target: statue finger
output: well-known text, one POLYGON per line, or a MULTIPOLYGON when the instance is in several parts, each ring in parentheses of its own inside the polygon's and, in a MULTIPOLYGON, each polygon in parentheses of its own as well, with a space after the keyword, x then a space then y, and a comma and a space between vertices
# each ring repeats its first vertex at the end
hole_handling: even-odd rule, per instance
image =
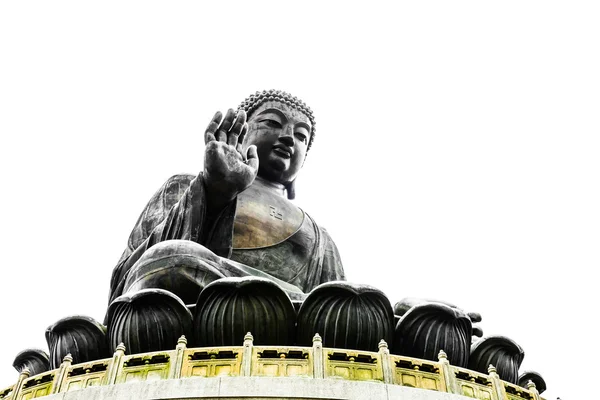
POLYGON ((215 140, 215 133, 217 130, 222 119, 222 113, 218 110, 213 117, 207 128, 205 132, 205 144, 215 140))
POLYGON ((242 130, 238 138, 238 142, 239 144, 243 144, 246 135, 249 128, 247 123, 245 123, 242 128, 242 130))
POLYGON ((247 116, 245 111, 243 110, 239 110, 236 115, 235 118, 234 124, 235 124, 239 123, 243 125, 246 121, 247 116))
POLYGON ((238 138, 243 128, 243 124, 236 122, 235 124, 228 134, 227 139, 227 144, 236 147, 238 143, 238 138))
POLYGON ((227 112, 218 130, 216 135, 216 139, 222 142, 227 142, 227 134, 232 125, 235 118, 235 114, 233 110, 233 109, 230 108, 227 112))
POLYGON ((236 119, 236 123, 230 132, 228 136, 228 144, 235 146, 239 143, 243 143, 246 134, 248 129, 248 125, 245 121, 245 112, 243 118, 236 119))
POLYGON ((246 162, 247 158, 246 154, 243 149, 243 142, 248 129, 248 127, 247 123, 245 123, 242 128, 240 135, 238 136, 238 140, 237 144, 236 149, 240 155, 241 155, 244 162, 246 162))
POLYGON ((246 122, 246 114, 244 110, 240 110, 237 114, 232 127, 230 131, 228 132, 228 136, 227 143, 232 146, 236 147, 239 140, 238 139, 246 122))
POLYGON ((247 159, 246 164, 251 167, 254 171, 258 171, 259 164, 259 160, 257 152, 257 149, 255 145, 252 145, 248 148, 247 153, 247 159))

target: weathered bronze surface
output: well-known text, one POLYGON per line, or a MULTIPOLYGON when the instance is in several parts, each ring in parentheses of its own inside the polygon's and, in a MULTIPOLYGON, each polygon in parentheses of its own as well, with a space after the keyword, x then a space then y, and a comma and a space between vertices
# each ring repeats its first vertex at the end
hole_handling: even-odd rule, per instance
POLYGON ((471 348, 471 353, 469 359, 468 367, 473 370, 481 372, 487 371, 489 365, 494 365, 500 378, 517 385, 519 376, 518 371, 525 354, 522 348, 514 340, 501 336, 490 336, 477 341, 471 348))
POLYGON ((109 356, 109 351, 107 347, 106 332, 106 328, 101 324, 92 318, 85 316, 69 316, 58 321, 46 329, 46 338, 50 351, 49 355, 50 367, 52 369, 58 368, 64 357, 70 354, 72 361, 79 363, 104 358, 109 356))
POLYGON ((111 303, 108 312, 108 342, 111 352, 115 351, 121 342, 133 353, 142 353, 160 350, 170 347, 181 335, 181 331, 191 337, 192 314, 179 298, 168 291, 160 289, 142 289, 130 295, 126 294, 121 296, 111 303))
POLYGON ((234 225, 233 249, 248 249, 269 247, 284 242, 300 229, 304 218, 304 213, 290 202, 268 190, 264 190, 263 186, 271 184, 267 181, 260 179, 249 188, 238 196, 238 200, 234 225))
POLYGON ((466 313, 459 309, 451 307, 444 303, 431 303, 417 304, 409 309, 398 322, 395 329, 394 350, 397 354, 431 360, 436 360, 441 348, 446 352, 448 360, 454 365, 467 367, 472 334, 472 323, 466 313))
POLYGON ((202 292, 196 304, 194 319, 195 343, 201 346, 233 346, 248 332, 252 332, 256 344, 264 345, 294 345, 296 315, 293 304, 280 286, 267 279, 252 277, 243 278, 226 278, 218 280, 208 285, 202 292))
POLYGON ((20 374, 27 367, 31 375, 36 375, 48 371, 50 367, 49 356, 45 351, 38 349, 27 349, 20 352, 15 358, 13 362, 13 366, 20 374))
POLYGON ((322 285, 312 291, 302 305, 298 313, 297 324, 297 343, 301 345, 309 345, 315 332, 320 334, 325 345, 338 348, 348 348, 371 351, 375 350, 376 343, 380 340, 385 340, 392 348, 394 318, 392 308, 386 296, 379 290, 371 286, 354 284, 343 282, 330 282, 322 285))

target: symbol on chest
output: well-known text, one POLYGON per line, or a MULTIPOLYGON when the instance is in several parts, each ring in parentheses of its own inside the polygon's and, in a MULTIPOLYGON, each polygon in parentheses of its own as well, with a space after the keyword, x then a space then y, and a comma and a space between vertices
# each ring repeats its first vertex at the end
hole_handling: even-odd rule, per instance
POLYGON ((269 215, 274 218, 279 220, 283 220, 283 216, 282 213, 277 210, 278 209, 272 206, 269 206, 270 212, 269 210, 269 215))

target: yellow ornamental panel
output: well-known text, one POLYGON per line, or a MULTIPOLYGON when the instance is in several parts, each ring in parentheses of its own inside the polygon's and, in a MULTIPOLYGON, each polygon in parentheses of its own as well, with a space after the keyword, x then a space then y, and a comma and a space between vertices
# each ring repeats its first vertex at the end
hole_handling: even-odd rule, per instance
POLYGON ((136 371, 132 372, 129 372, 125 374, 125 378, 124 381, 127 382, 131 382, 142 381, 143 379, 143 371, 136 371))
POLYGON ((373 369, 361 368, 356 368, 355 371, 354 377, 358 380, 371 380, 375 379, 373 369))
POLYGON ((303 376, 308 375, 308 369, 309 369, 307 365, 293 364, 288 364, 286 367, 286 371, 285 375, 288 376, 303 376))
POLYGON ((72 391, 81 389, 83 386, 83 381, 82 379, 71 382, 69 382, 67 386, 67 391, 72 391))
POLYGON ((485 400, 490 400, 492 399, 491 392, 485 391, 480 391, 480 397, 478 398, 485 400))
POLYGON ((92 377, 87 380, 86 387, 99 386, 101 383, 101 377, 92 377))
POLYGON ((163 369, 158 369, 154 370, 150 370, 148 371, 146 380, 150 381, 163 379, 166 378, 165 373, 166 371, 163 369))
POLYGON ((261 363, 259 367, 259 374, 262 376, 279 376, 280 366, 276 364, 268 363, 261 363))
POLYGON ((215 371, 214 375, 217 376, 227 376, 232 375, 232 365, 230 364, 222 364, 220 365, 215 365, 215 371))
POLYGON ((49 387, 45 387, 47 388, 41 388, 37 390, 36 390, 34 398, 42 397, 48 395, 49 393, 49 387))
POLYGON ((474 388, 471 388, 473 387, 467 385, 463 385, 462 388, 463 395, 474 398, 476 397, 475 394, 474 388))
POLYGON ((350 351, 337 349, 326 352, 326 367, 327 375, 353 380, 359 380, 363 381, 367 380, 371 380, 383 381, 383 374, 380 367, 377 362, 377 353, 350 351))
POLYGON ((181 370, 181 377, 204 377, 227 376, 239 376, 240 364, 239 353, 242 348, 205 348, 200 351, 194 350, 185 350, 183 357, 183 364, 181 370))
POLYGON ((435 379, 430 378, 426 377, 422 377, 421 382, 421 387, 425 389, 434 390, 439 390, 438 383, 440 382, 435 379))
POLYGON ((351 374, 350 373, 350 368, 341 366, 334 366, 333 371, 334 372, 333 374, 334 376, 341 377, 346 379, 350 379, 351 374))
POLYGON ((404 386, 413 387, 417 387, 417 381, 416 376, 407 374, 401 374, 401 379, 403 387, 404 386))
POLYGON ((312 376, 312 358, 305 348, 287 347, 261 346, 254 347, 252 355, 252 376, 312 376))
POLYGON ((209 366, 207 365, 199 365, 197 366, 193 366, 191 369, 191 376, 203 377, 207 377, 209 372, 209 366))

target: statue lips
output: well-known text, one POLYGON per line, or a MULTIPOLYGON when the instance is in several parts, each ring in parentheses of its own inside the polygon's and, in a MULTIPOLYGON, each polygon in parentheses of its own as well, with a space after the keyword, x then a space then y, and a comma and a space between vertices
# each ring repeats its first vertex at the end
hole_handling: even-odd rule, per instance
POLYGON ((279 155, 284 158, 288 159, 292 157, 293 153, 293 149, 283 144, 277 144, 273 146, 273 152, 279 155))

